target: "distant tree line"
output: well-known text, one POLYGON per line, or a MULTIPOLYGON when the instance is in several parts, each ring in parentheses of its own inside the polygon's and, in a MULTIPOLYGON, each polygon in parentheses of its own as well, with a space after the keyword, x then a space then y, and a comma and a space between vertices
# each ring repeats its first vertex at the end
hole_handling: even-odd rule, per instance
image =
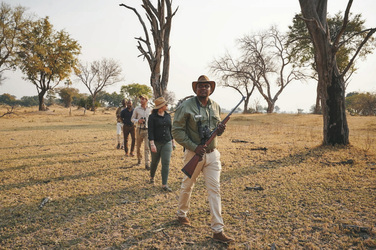
POLYGON ((352 92, 346 95, 346 109, 350 114, 351 115, 355 115, 372 116, 376 115, 376 93, 364 92, 366 93, 352 92))
MULTIPOLYGON (((104 91, 99 91, 96 95, 95 101, 93 101, 93 96, 85 93, 80 93, 78 89, 67 86, 68 87, 57 88, 53 90, 49 90, 46 96, 45 104, 47 107, 55 104, 67 107, 74 106, 78 108, 84 108, 92 110, 98 107, 117 107, 121 105, 121 101, 125 98, 133 101, 134 105, 137 105, 139 95, 144 94, 150 97, 152 96, 152 92, 151 88, 145 85, 135 83, 122 86, 120 93, 115 92, 111 93, 104 91)), ((34 96, 24 96, 20 99, 18 99, 14 96, 7 93, 0 95, 0 104, 12 106, 23 106, 27 107, 39 105, 39 99, 38 95, 34 96)), ((170 103, 174 103, 174 95, 170 93, 170 103)))

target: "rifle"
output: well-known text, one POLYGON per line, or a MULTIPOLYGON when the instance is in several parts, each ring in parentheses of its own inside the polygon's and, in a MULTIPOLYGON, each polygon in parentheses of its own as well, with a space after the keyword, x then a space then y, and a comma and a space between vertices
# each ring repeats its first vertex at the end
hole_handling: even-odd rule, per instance
MULTIPOLYGON (((202 159, 198 154, 195 154, 192 158, 181 170, 190 178, 192 177, 192 175, 194 172, 197 165, 202 159)), ((230 112, 221 122, 221 124, 226 124, 230 118, 230 116, 236 109, 245 99, 245 98, 243 95, 241 100, 230 112)), ((217 135, 218 131, 217 133, 218 125, 210 134, 210 136, 206 142, 205 141, 204 145, 208 146, 217 135)))

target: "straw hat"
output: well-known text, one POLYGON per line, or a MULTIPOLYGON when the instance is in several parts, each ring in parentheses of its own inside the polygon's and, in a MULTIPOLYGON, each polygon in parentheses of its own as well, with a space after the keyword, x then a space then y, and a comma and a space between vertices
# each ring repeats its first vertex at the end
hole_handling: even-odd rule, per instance
POLYGON ((214 81, 210 81, 208 77, 204 75, 201 75, 198 79, 197 81, 192 82, 192 88, 195 93, 196 93, 197 85, 199 83, 209 83, 211 88, 211 92, 210 95, 214 92, 216 84, 214 81))
POLYGON ((149 99, 147 95, 143 94, 141 95, 139 95, 140 100, 142 98, 149 100, 147 99, 149 99))
POLYGON ((153 109, 159 109, 166 105, 167 105, 167 101, 162 97, 157 98, 154 102, 155 104, 155 105, 153 109))

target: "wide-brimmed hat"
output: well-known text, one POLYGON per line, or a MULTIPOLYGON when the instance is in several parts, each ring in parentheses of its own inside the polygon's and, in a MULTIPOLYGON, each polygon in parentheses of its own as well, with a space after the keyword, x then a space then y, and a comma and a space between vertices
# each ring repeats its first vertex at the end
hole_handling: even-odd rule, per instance
POLYGON ((140 97, 138 98, 143 98, 148 100, 149 99, 147 95, 143 94, 138 96, 140 97))
POLYGON ((209 83, 211 87, 211 91, 210 95, 214 92, 216 84, 214 81, 210 81, 208 77, 204 75, 201 75, 198 79, 197 81, 193 81, 192 84, 192 88, 195 93, 196 93, 197 85, 199 83, 209 83))
POLYGON ((155 102, 155 105, 153 109, 159 109, 166 105, 167 105, 167 101, 162 97, 158 97, 160 98, 155 99, 154 104, 155 102))

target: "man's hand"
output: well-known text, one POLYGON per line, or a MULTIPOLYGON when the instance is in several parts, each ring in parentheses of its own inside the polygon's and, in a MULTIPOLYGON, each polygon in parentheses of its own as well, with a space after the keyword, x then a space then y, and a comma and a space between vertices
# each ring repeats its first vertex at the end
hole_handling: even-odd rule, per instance
POLYGON ((222 135, 226 128, 226 124, 219 123, 219 124, 217 128, 217 135, 220 136, 222 135))
POLYGON ((205 145, 198 145, 195 150, 194 152, 198 155, 199 155, 201 159, 202 159, 204 155, 206 152, 206 150, 207 146, 205 145))

